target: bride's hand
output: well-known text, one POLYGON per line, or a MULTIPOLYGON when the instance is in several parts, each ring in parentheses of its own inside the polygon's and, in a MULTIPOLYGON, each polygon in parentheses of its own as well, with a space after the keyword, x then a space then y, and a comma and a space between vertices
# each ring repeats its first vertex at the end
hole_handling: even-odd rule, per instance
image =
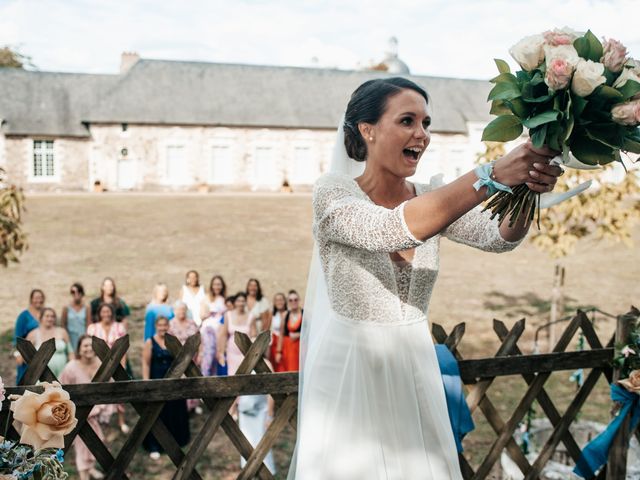
POLYGON ((498 182, 511 187, 525 183, 532 191, 543 193, 552 191, 558 178, 563 172, 559 166, 549 165, 549 161, 560 153, 545 146, 541 148, 534 148, 530 140, 520 145, 494 163, 494 177, 498 182))

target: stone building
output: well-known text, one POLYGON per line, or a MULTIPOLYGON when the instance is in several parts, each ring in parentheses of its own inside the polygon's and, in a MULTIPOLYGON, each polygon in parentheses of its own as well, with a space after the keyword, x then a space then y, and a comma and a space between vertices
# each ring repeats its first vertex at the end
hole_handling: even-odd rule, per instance
POLYGON ((123 53, 120 74, 104 75, 27 71, 7 68, 0 69, 0 162, 12 181, 29 190, 64 191, 92 190, 96 184, 110 191, 125 190, 278 190, 286 180, 297 191, 307 189, 328 166, 337 124, 352 91, 365 80, 400 73, 425 87, 431 96, 432 142, 423 159, 415 179, 423 181, 435 173, 443 173, 448 181, 472 167, 476 152, 481 151, 480 132, 490 119, 486 99, 491 84, 481 81, 408 75, 408 69, 393 51, 387 57, 388 72, 244 65, 141 59, 135 54, 123 53))

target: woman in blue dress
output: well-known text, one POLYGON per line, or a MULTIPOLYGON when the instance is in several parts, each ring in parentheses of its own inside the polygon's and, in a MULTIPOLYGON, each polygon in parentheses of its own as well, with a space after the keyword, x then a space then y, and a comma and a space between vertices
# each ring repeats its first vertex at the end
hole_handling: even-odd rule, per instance
POLYGON ((63 308, 61 316, 61 326, 67 330, 70 340, 71 347, 75 352, 80 337, 86 333, 87 326, 92 323, 91 318, 91 310, 84 300, 85 291, 82 284, 76 282, 70 287, 71 302, 63 308))
MULTIPOLYGON (((26 339, 27 335, 33 330, 39 327, 39 320, 40 314, 44 308, 45 298, 44 292, 39 289, 33 289, 30 294, 30 302, 29 307, 19 314, 16 320, 15 325, 13 341, 15 347, 18 338, 22 338, 26 339)), ((17 367, 16 380, 16 384, 19 384, 27 369, 27 365, 17 350, 13 354, 16 360, 17 367)))
POLYGON ((157 283, 153 290, 152 298, 145 311, 144 336, 144 340, 145 342, 155 334, 155 322, 157 318, 161 316, 165 317, 169 320, 173 319, 174 315, 173 307, 168 303, 169 293, 167 285, 163 283, 157 283))

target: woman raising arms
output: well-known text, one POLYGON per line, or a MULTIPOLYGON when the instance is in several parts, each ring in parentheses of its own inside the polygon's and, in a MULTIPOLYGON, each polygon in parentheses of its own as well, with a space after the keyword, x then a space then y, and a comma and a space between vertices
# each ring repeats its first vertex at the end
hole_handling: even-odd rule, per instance
POLYGON ((314 232, 317 248, 308 284, 307 306, 303 329, 298 438, 289 478, 338 480, 371 478, 384 479, 461 479, 456 446, 448 418, 444 390, 427 320, 428 304, 438 271, 440 237, 445 237, 486 251, 499 252, 513 249, 525 235, 530 225, 522 220, 509 229, 507 221, 501 227, 477 206, 487 198, 488 188, 506 188, 525 183, 535 192, 550 192, 562 170, 548 164, 556 153, 546 148, 536 149, 526 142, 489 166, 478 168, 443 186, 412 184, 407 179, 415 174, 418 163, 429 144, 431 118, 426 91, 404 78, 382 78, 366 82, 354 92, 349 103, 334 154, 332 172, 319 178, 313 190, 314 232))

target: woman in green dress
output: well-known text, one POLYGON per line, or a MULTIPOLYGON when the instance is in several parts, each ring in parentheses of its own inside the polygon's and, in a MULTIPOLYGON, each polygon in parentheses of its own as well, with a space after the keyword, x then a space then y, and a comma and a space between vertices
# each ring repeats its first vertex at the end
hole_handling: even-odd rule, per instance
POLYGON ((48 364, 49 368, 57 378, 59 377, 67 362, 73 359, 73 351, 67 331, 63 328, 56 326, 57 320, 57 316, 54 309, 47 307, 40 312, 39 326, 27 334, 27 340, 33 343, 36 349, 39 349, 42 344, 46 341, 54 338, 56 349, 48 364))

